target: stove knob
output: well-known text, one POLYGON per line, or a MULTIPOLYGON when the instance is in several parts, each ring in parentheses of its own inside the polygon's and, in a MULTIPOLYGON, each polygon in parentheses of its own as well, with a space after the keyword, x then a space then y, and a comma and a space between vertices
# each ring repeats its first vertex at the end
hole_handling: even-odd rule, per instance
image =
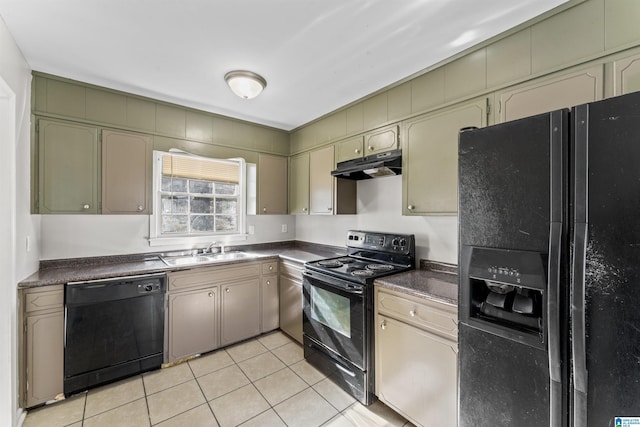
POLYGON ((404 238, 400 240, 400 246, 406 246, 407 242, 406 243, 406 238, 405 240, 404 238))
POLYGON ((394 238, 392 241, 392 245, 394 246, 398 246, 399 244, 399 240, 398 238, 394 238))

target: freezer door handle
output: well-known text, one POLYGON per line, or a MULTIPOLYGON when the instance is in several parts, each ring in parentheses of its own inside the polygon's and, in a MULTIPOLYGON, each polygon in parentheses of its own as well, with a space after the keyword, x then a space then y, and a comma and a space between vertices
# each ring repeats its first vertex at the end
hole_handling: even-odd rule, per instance
POLYGON ((574 230, 574 253, 571 289, 571 327, 574 388, 573 398, 574 404, 574 426, 586 425, 586 409, 588 376, 586 364, 585 306, 585 276, 587 233, 588 223, 576 223, 574 230))
POLYGON ((550 225, 549 256, 547 299, 547 318, 548 352, 550 379, 550 427, 558 427, 562 426, 562 381, 560 339, 560 309, 559 305, 560 283, 560 272, 562 232, 563 223, 553 222, 550 225))

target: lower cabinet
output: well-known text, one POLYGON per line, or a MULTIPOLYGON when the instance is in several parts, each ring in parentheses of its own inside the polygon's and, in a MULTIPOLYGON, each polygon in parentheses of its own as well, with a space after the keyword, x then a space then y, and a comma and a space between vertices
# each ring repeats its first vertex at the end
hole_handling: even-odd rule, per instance
POLYGON ((169 330, 168 337, 168 361, 174 361, 192 355, 210 351, 218 347, 218 336, 219 324, 217 319, 218 293, 218 286, 212 286, 208 288, 191 291, 169 294, 168 301, 169 330))
POLYGON ((220 345, 223 346, 249 338, 260 334, 260 325, 261 321, 260 314, 260 278, 255 278, 244 281, 226 284, 221 286, 221 336, 220 345))
POLYGON ((168 273, 167 343, 168 347, 165 362, 173 362, 187 357, 206 352, 256 336, 263 332, 278 328, 279 321, 278 316, 277 260, 258 262, 246 262, 223 266, 211 267, 200 267, 189 270, 168 273))
POLYGON ((279 290, 280 300, 280 329, 293 338, 302 344, 303 340, 302 317, 303 304, 302 285, 302 273, 304 269, 303 264, 290 261, 282 261, 280 264, 279 290))
POLYGON ((60 397, 63 392, 64 360, 64 289, 62 285, 24 290, 20 296, 23 309, 22 314, 23 327, 21 337, 20 379, 21 389, 21 406, 27 408, 35 406, 60 397))
POLYGON ((280 326, 279 311, 279 293, 278 266, 278 261, 274 260, 269 262, 263 262, 262 267, 261 292, 262 306, 262 315, 261 332, 268 332, 276 329, 280 326))
POLYGON ((385 290, 381 291, 376 287, 375 371, 376 379, 376 393, 379 399, 415 424, 421 426, 430 426, 455 425, 457 418, 457 348, 456 329, 457 309, 446 304, 430 301, 423 302, 418 298, 385 290))

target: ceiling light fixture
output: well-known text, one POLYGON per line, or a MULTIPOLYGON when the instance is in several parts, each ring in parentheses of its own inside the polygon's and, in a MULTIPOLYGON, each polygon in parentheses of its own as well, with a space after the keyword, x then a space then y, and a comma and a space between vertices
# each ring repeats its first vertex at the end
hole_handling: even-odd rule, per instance
POLYGON ((253 72, 244 70, 234 70, 225 74, 224 78, 227 83, 233 92, 240 97, 246 99, 251 99, 260 94, 267 84, 265 79, 261 76, 253 72))

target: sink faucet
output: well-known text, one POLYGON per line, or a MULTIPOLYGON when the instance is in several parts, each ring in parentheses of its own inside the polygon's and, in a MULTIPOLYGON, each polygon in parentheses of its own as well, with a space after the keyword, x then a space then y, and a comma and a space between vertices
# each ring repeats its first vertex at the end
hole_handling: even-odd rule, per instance
POLYGON ((203 250, 203 253, 212 253, 210 254, 219 253, 225 253, 225 247, 222 243, 215 241, 211 243, 210 243, 207 248, 203 250))
POLYGON ((224 252, 223 247, 222 245, 215 241, 214 241, 208 245, 208 247, 203 251, 206 253, 220 253, 224 252), (215 246, 216 250, 214 252, 214 248, 215 246))

